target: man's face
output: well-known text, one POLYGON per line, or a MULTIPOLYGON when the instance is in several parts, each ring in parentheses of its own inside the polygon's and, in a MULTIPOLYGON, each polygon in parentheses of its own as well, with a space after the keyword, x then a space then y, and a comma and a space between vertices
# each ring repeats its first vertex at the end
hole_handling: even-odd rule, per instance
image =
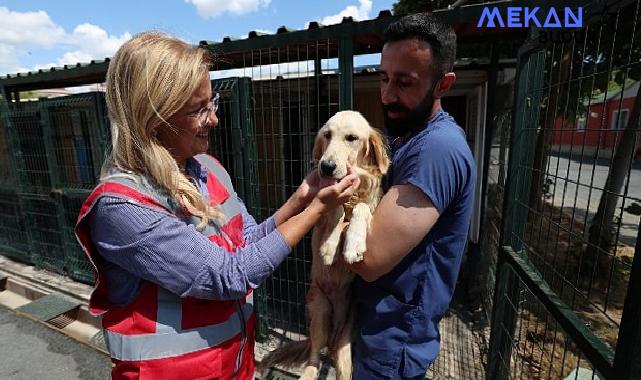
POLYGON ((439 78, 434 78, 433 58, 432 51, 428 43, 417 39, 408 39, 399 41, 386 43, 382 51, 380 76, 381 96, 387 128, 389 133, 394 136, 402 136, 412 130, 422 127, 431 115, 434 102, 433 92, 434 82, 439 78))

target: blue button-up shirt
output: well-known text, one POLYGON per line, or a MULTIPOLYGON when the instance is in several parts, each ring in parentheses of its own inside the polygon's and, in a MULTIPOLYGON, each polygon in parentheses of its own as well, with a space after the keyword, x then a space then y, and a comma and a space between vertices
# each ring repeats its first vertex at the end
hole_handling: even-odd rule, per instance
MULTIPOLYGON (((204 299, 229 300, 242 298, 249 289, 257 287, 281 263, 291 250, 276 226, 272 216, 258 226, 241 201, 242 215, 246 245, 232 254, 210 241, 193 226, 163 212, 116 197, 104 196, 95 205, 89 216, 91 238, 99 254, 104 260, 104 272, 108 286, 108 299, 116 305, 129 304, 137 295, 145 279, 181 296, 191 296, 204 299)), ((194 180, 203 197, 208 198, 206 170, 193 158, 187 161, 186 171, 194 180)))

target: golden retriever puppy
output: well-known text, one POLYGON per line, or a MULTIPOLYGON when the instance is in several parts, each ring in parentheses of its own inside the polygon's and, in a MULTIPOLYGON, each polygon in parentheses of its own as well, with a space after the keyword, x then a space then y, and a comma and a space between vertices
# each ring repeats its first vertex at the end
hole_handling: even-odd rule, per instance
POLYGON ((355 195, 347 204, 327 213, 314 228, 312 239, 312 262, 311 285, 307 295, 307 304, 309 320, 309 339, 301 342, 291 342, 271 353, 261 362, 260 368, 268 368, 276 364, 292 365, 306 363, 301 379, 311 380, 316 379, 320 363, 320 351, 326 346, 333 357, 338 380, 351 379, 352 367, 350 346, 354 317, 354 311, 350 303, 351 285, 354 276, 344 264, 361 261, 366 250, 366 238, 372 214, 382 196, 381 182, 388 169, 390 163, 383 137, 366 120, 360 113, 353 111, 342 111, 335 114, 317 133, 313 151, 313 159, 317 162, 320 176, 326 180, 339 180, 348 174, 348 164, 360 178, 360 185, 355 195), (343 235, 343 221, 349 221, 347 228, 343 235), (335 256, 340 252, 344 255, 342 259, 335 256))

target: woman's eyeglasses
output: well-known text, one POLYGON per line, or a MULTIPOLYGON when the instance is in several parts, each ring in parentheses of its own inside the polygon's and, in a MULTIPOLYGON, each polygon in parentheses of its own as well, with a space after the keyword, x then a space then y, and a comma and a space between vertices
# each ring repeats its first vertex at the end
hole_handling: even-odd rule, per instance
POLYGON ((204 128, 210 120, 211 112, 216 113, 219 107, 220 94, 216 92, 208 104, 194 113, 189 116, 196 117, 199 122, 199 127, 204 128))

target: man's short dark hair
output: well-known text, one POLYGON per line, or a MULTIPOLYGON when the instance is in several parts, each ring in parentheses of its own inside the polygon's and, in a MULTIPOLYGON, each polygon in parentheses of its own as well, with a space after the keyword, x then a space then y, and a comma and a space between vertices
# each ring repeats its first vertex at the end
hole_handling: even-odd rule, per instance
POLYGON ((385 32, 384 37, 385 43, 398 41, 415 38, 427 42, 431 47, 436 64, 434 68, 435 74, 439 76, 449 71, 453 70, 453 66, 456 55, 456 35, 453 29, 448 25, 442 22, 433 15, 425 13, 417 13, 408 15, 390 24, 385 32))

